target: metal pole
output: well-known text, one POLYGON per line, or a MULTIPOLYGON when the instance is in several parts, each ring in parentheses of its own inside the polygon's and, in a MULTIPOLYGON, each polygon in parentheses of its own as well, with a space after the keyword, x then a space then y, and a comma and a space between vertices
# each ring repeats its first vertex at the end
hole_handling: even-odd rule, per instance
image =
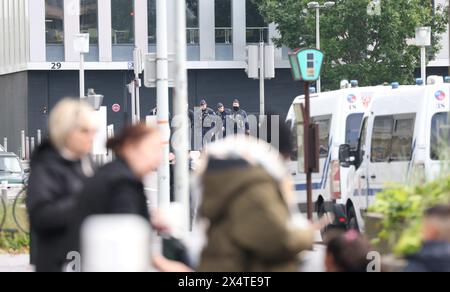
POLYGON ((168 66, 168 40, 167 17, 167 0, 157 0, 156 4, 157 14, 157 97, 157 115, 159 128, 163 138, 163 158, 162 163, 158 171, 158 196, 159 206, 162 207, 170 205, 170 167, 169 163, 170 147, 169 102, 168 66))
POLYGON ((176 7, 176 72, 175 110, 175 115, 181 123, 177 131, 179 135, 179 143, 175 148, 175 155, 176 159, 175 170, 175 192, 177 200, 184 207, 185 213, 185 220, 184 228, 187 233, 190 229, 191 215, 190 208, 189 175, 189 156, 188 154, 190 141, 189 136, 188 105, 188 79, 186 63, 187 58, 186 47, 186 4, 186 0, 176 0, 176 7))
POLYGON ((25 148, 26 150, 25 143, 25 132, 23 129, 21 132, 21 149, 20 158, 23 160, 25 160, 25 152, 26 154, 25 148))
POLYGON ((309 88, 310 86, 308 82, 304 82, 305 100, 305 112, 304 129, 305 141, 304 145, 305 153, 305 161, 307 181, 307 215, 309 220, 313 220, 313 215, 312 192, 312 174, 311 170, 310 147, 310 95, 309 88))
POLYGON ((135 78, 135 88, 136 94, 135 92, 136 106, 136 121, 139 122, 141 121, 141 117, 140 110, 141 112, 140 101, 140 83, 139 76, 138 74, 135 78))
POLYGON ((265 51, 265 43, 261 41, 260 46, 260 51, 259 55, 260 63, 260 77, 260 117, 262 118, 265 114, 265 61, 264 57, 265 51))
MULTIPOLYGON (((320 26, 320 8, 317 8, 316 11, 316 47, 319 51, 321 49, 321 45, 320 26)), ((320 78, 316 81, 316 85, 317 89, 316 88, 317 93, 321 93, 321 78, 319 77, 320 78)), ((309 88, 308 91, 309 93, 309 88)))
POLYGON ((136 118, 137 122, 141 122, 141 117, 140 110, 141 112, 140 101, 140 93, 141 81, 139 77, 140 72, 142 65, 141 61, 142 59, 142 54, 140 49, 136 48, 135 49, 133 53, 134 64, 134 68, 135 80, 134 79, 135 86, 134 88, 136 92, 135 96, 136 112, 136 118))
POLYGON ((135 83, 134 81, 127 85, 131 96, 131 114, 132 124, 134 125, 136 122, 136 96, 135 83))
POLYGON ((427 68, 426 59, 426 47, 424 46, 422 47, 421 48, 421 77, 425 86, 427 83, 426 77, 427 79, 426 72, 426 66, 427 68))
POLYGON ((30 156, 30 139, 27 135, 26 139, 25 150, 25 160, 29 160, 30 156))
POLYGON ((80 53, 80 63, 79 82, 80 90, 79 88, 80 94, 80 98, 84 98, 85 96, 85 80, 84 63, 84 54, 82 53, 80 53))

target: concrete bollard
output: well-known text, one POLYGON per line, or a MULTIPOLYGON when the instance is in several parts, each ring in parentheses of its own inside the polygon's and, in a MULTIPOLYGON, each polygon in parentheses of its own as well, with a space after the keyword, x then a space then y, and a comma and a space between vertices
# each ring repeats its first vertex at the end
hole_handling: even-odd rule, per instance
POLYGON ((39 128, 37 131, 37 139, 36 143, 37 141, 37 146, 41 145, 42 141, 42 132, 39 128))
POLYGON ((28 158, 31 158, 31 156, 33 153, 35 149, 35 137, 31 137, 30 142, 30 157, 28 158))
POLYGON ((8 138, 6 137, 4 137, 3 142, 3 147, 7 153, 8 150, 8 138))
POLYGON ((20 156, 21 160, 25 160, 26 150, 26 148, 25 143, 26 145, 25 136, 25 132, 23 129, 21 132, 21 147, 20 156))
POLYGON ((25 140, 26 141, 25 144, 25 160, 27 160, 28 161, 30 157, 30 138, 27 136, 25 140))

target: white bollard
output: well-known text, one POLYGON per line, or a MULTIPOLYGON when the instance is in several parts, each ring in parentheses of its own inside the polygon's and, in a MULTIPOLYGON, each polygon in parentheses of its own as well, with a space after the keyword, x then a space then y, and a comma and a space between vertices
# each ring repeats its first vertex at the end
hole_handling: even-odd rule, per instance
POLYGON ((149 222, 138 216, 132 215, 107 215, 103 216, 94 216, 87 219, 82 227, 82 245, 81 254, 82 270, 85 272, 149 272, 151 268, 151 228, 149 222))
POLYGON ((33 137, 31 137, 30 144, 30 159, 31 157, 31 156, 33 153, 35 149, 35 138, 33 137))
POLYGON ((7 153, 8 150, 8 138, 6 137, 4 137, 3 142, 3 147, 7 153))
POLYGON ((40 129, 38 130, 37 131, 37 146, 39 146, 42 142, 42 133, 40 129))
POLYGON ((30 157, 30 138, 27 136, 25 140, 26 141, 25 144, 25 160, 27 160, 28 161, 30 157))

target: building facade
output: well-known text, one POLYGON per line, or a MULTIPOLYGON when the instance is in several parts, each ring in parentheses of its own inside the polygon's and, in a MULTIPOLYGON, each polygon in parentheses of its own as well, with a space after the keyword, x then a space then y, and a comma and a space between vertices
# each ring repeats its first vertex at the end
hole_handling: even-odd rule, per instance
MULTIPOLYGON (((132 68, 133 50, 135 46, 145 52, 156 52, 156 0, 0 0, 0 138, 8 136, 11 151, 18 148, 20 131, 25 130, 32 137, 38 128, 45 131, 49 111, 63 96, 79 96, 78 73, 80 56, 75 51, 73 44, 74 35, 81 32, 90 34, 90 52, 86 56, 86 88, 93 88, 105 97, 104 105, 108 107, 108 122, 120 127, 129 119, 130 98, 126 86, 133 78, 132 68), (122 110, 117 113, 112 110, 112 104, 119 104, 122 110)), ((245 71, 246 45, 263 41, 270 43, 277 34, 276 25, 266 23, 250 0, 187 0, 187 40, 189 79, 189 93, 191 106, 198 104, 201 99, 206 99, 213 109, 219 101, 230 106, 233 99, 238 98, 249 113, 257 113, 259 109, 259 81, 247 79, 245 71)), ((301 86, 293 82, 290 74, 287 47, 275 51, 276 78, 266 82, 266 100, 268 109, 286 114, 294 96, 301 94, 301 86)), ((141 88, 141 116, 147 115, 156 105, 156 89, 141 88)), ((168 12, 169 52, 175 52, 175 19, 173 15, 175 0, 167 0, 168 12)), ((448 35, 443 41, 443 49, 430 66, 447 71, 449 64, 448 35)), ((437 5, 445 0, 437 0, 437 5)))

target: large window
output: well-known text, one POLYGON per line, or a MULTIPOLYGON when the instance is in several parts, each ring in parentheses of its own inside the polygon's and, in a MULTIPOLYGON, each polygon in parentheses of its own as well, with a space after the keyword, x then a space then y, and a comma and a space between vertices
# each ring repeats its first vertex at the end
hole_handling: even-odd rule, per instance
POLYGON ((408 114, 410 115, 390 116, 381 116, 375 118, 372 139, 372 153, 371 158, 372 162, 384 162, 407 161, 411 160, 412 150, 412 142, 414 133, 415 119, 415 114, 408 114))
POLYGON ((112 41, 113 45, 124 44, 134 44, 134 8, 133 1, 129 0, 112 0, 112 41))
POLYGON ((257 7, 251 0, 246 0, 246 16, 247 30, 246 34, 247 38, 247 43, 253 43, 268 42, 268 25, 265 21, 257 7))
POLYGON ((221 44, 231 44, 232 42, 232 0, 215 0, 215 21, 216 31, 215 33, 216 43, 221 44))
POLYGON ((64 5, 63 0, 45 0, 46 8, 46 20, 45 18, 46 26, 46 40, 47 44, 64 44, 64 5))
POLYGON ((448 150, 450 146, 450 130, 449 117, 449 113, 441 112, 443 113, 438 113, 434 115, 432 119, 431 132, 431 140, 430 144, 431 148, 431 159, 436 160, 440 160, 446 157, 441 157, 443 150, 448 150))
POLYGON ((98 44, 98 0, 80 0, 80 31, 83 33, 89 33, 90 37, 90 44, 98 44))
POLYGON ((156 25, 157 21, 156 8, 156 0, 148 0, 148 43, 152 45, 156 45, 156 25))
POLYGON ((187 0, 186 2, 187 8, 186 6, 187 13, 186 15, 187 19, 187 40, 188 44, 193 45, 198 45, 199 43, 199 0, 187 0))

